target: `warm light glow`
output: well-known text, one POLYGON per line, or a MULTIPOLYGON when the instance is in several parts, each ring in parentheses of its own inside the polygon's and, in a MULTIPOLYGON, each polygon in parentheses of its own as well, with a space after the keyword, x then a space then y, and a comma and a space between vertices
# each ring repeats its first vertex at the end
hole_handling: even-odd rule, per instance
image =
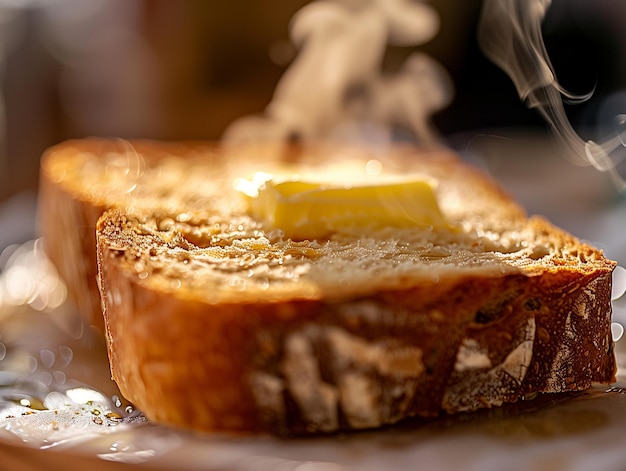
POLYGON ((256 172, 253 177, 249 180, 244 178, 236 178, 233 183, 234 189, 245 194, 247 196, 253 198, 258 196, 259 190, 265 183, 273 178, 273 175, 268 173, 262 172, 256 172))
POLYGON ((365 165, 365 172, 369 175, 375 176, 381 174, 383 169, 383 165, 379 160, 371 159, 365 165))
POLYGON ((35 310, 40 311, 57 308, 63 304, 67 297, 67 289, 64 283, 59 277, 55 268, 42 251, 40 242, 36 239, 21 246, 12 246, 6 249, 0 256, 0 263, 2 271, 0 275, 0 307, 4 304, 13 306, 28 305, 35 310))

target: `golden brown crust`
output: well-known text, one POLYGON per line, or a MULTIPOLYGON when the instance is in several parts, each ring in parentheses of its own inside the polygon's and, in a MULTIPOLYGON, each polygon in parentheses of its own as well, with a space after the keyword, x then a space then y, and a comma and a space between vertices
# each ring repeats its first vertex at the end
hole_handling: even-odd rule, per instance
POLYGON ((46 167, 45 158, 42 165, 38 206, 40 232, 43 236, 43 242, 46 253, 67 285, 69 298, 77 307, 87 322, 103 330, 102 310, 99 296, 94 296, 98 291, 97 280, 95 240, 95 224, 106 208, 102 206, 80 198, 67 191, 51 179, 46 167))

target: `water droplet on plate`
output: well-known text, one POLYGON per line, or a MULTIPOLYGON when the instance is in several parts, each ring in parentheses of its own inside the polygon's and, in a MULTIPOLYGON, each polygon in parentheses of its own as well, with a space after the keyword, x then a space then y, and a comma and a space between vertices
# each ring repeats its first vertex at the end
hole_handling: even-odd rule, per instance
POLYGON ((54 364, 56 360, 56 355, 51 350, 45 349, 41 349, 40 352, 39 357, 40 355, 41 364, 46 368, 51 369, 54 364))
POLYGON ((117 407, 121 407, 122 403, 120 399, 117 395, 113 395, 115 396, 112 396, 112 400, 116 408, 117 407))
POLYGON ((39 381, 45 385, 47 386, 51 386, 53 382, 53 378, 52 374, 46 371, 43 371, 39 376, 39 381))
POLYGON ((26 363, 26 367, 27 369, 30 373, 34 373, 36 371, 38 367, 38 363, 37 359, 32 356, 27 356, 25 359, 26 363))
POLYGON ((621 324, 614 322, 611 325, 611 330, 613 341, 616 342, 620 340, 624 333, 624 328, 621 324))
POLYGON ((67 377, 65 373, 61 371, 55 371, 53 374, 54 382, 58 385, 63 385, 67 382, 67 377))
POLYGON ((73 351, 70 347, 62 345, 63 346, 59 346, 57 350, 59 355, 59 359, 61 360, 61 368, 65 368, 66 367, 72 362, 73 356, 73 351))
POLYGON ((611 299, 616 300, 622 297, 626 291, 626 269, 618 265, 613 272, 613 281, 611 299))

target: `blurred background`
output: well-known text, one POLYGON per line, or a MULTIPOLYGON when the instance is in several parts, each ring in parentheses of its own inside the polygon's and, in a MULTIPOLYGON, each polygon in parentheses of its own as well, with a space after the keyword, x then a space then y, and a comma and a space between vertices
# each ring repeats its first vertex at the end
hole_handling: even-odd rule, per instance
MULTIPOLYGON (((221 2, 201 0, 0 0, 0 203, 0 244, 33 235, 33 218, 10 223, 6 215, 32 208, 37 185, 39 157, 47 147, 71 137, 106 136, 166 139, 219 139, 226 127, 238 117, 261 112, 269 102, 277 81, 298 52, 289 41, 289 19, 307 0, 253 0, 221 2)), ((455 94, 451 105, 434 116, 435 126, 449 145, 470 158, 477 155, 534 212, 546 212, 571 229, 593 237, 574 225, 581 220, 580 208, 614 204, 619 198, 605 179, 589 170, 573 170, 565 189, 573 193, 562 198, 570 206, 545 207, 554 196, 537 188, 554 185, 555 179, 542 160, 537 163, 537 135, 544 151, 555 151, 542 140, 549 130, 537 112, 522 104, 509 77, 486 59, 477 46, 476 31, 482 1, 478 0, 436 0, 429 2, 438 13, 442 24, 436 37, 420 47, 389 47, 384 60, 385 69, 396 70, 411 52, 422 50, 442 64, 454 82, 455 94), (528 137, 528 146, 520 148, 511 136, 528 137), (518 163, 509 164, 515 153, 522 154, 518 163), (588 182, 581 191, 581 181, 588 182)), ((545 43, 562 85, 570 91, 584 94, 596 88, 592 98, 583 104, 565 107, 572 123, 584 138, 593 138, 602 131, 605 122, 626 111, 626 3, 609 0, 553 0, 543 25, 545 43)), ((560 162, 554 171, 563 172, 560 162)))

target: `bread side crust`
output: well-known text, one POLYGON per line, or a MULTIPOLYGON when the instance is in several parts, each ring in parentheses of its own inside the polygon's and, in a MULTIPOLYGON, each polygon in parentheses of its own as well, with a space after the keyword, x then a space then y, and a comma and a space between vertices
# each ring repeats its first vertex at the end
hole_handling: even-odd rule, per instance
POLYGON ((38 223, 46 253, 67 285, 69 298, 75 304, 87 323, 103 331, 104 325, 98 285, 95 230, 98 219, 107 209, 125 206, 129 196, 119 192, 108 192, 106 186, 83 182, 79 169, 88 164, 93 168, 89 171, 97 175, 105 174, 106 168, 106 155, 116 153, 122 155, 130 150, 149 160, 143 165, 154 165, 165 156, 174 155, 182 157, 192 153, 199 144, 159 143, 147 141, 125 141, 118 139, 89 138, 91 139, 70 140, 52 147, 45 152, 41 159, 38 204, 38 223))
POLYGON ((107 208, 101 205, 83 199, 69 192, 53 179, 47 168, 48 159, 43 158, 39 188, 38 209, 38 222, 45 252, 66 284, 69 298, 75 305, 87 323, 95 326, 102 332, 104 328, 101 303, 98 291, 98 279, 96 257, 95 227, 98 219, 107 208))

